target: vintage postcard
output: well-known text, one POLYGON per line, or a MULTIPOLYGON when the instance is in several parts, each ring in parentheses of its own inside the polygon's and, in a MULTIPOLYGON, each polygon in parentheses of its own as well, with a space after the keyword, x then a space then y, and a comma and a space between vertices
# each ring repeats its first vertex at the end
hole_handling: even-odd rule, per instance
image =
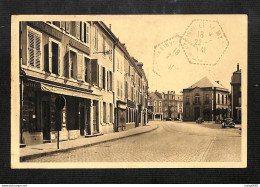
POLYGON ((79 15, 13 15, 11 26, 11 155, 11 168, 211 168, 247 168, 247 42, 248 38, 247 15, 79 15))

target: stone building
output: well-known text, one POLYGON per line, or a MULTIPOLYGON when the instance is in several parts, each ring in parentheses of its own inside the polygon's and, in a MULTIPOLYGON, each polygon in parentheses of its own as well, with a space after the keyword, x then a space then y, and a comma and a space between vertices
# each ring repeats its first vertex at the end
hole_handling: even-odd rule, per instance
POLYGON ((152 116, 149 117, 150 120, 161 120, 165 119, 163 117, 163 109, 162 111, 163 105, 163 101, 162 94, 156 91, 154 92, 150 92, 148 98, 148 107, 151 106, 152 106, 152 116))
MULTIPOLYGON (((124 89, 125 78, 124 73, 124 61, 127 53, 129 59, 132 59, 123 47, 119 40, 103 22, 81 21, 42 21, 38 22, 20 22, 20 60, 19 64, 20 70, 20 93, 21 97, 20 122, 20 137, 21 143, 28 145, 58 141, 57 140, 58 131, 60 140, 68 140, 83 137, 95 136, 118 131, 118 126, 125 126, 126 122, 126 105, 124 89), (119 59, 121 67, 117 65, 117 59, 119 59)), ((133 59, 131 65, 134 69, 135 74, 138 74, 139 79, 134 82, 136 85, 138 80, 145 77, 137 66, 133 59)), ((133 106, 137 111, 137 105, 133 106)))
POLYGON ((183 104, 182 99, 182 95, 178 94, 175 94, 175 91, 169 91, 166 93, 162 92, 163 104, 163 118, 166 119, 170 118, 173 119, 182 119, 182 108, 183 104))
POLYGON ((231 111, 231 115, 235 123, 241 123, 241 69, 239 69, 239 64, 237 64, 237 69, 233 74, 231 78, 231 106, 232 110, 231 111))
POLYGON ((185 89, 183 89, 183 121, 195 121, 198 117, 202 117, 206 120, 219 120, 225 117, 229 116, 230 108, 230 98, 228 89, 225 88, 217 81, 210 80, 208 77, 204 77, 196 83, 185 89))

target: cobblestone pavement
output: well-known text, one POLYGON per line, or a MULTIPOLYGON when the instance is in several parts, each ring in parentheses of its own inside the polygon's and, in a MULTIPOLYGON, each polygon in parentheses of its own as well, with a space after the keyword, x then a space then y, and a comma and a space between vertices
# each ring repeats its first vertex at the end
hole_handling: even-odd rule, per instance
POLYGON ((143 134, 111 142, 105 143, 90 147, 70 151, 51 155, 30 160, 27 162, 128 162, 126 161, 135 162, 208 162, 206 161, 215 162, 239 162, 241 158, 241 137, 238 129, 213 129, 193 124, 169 121, 154 121, 150 123, 159 123, 159 127, 157 130, 143 134))

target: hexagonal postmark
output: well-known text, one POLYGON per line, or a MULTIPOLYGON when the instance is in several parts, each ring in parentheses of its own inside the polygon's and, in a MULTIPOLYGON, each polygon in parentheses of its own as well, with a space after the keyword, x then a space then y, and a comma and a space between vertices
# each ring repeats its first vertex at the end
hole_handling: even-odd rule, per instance
POLYGON ((153 67, 153 72, 160 76, 176 67, 176 62, 175 58, 179 56, 179 55, 182 50, 180 43, 181 36, 180 36, 176 34, 176 35, 154 46, 154 50, 153 67))
POLYGON ((216 65, 221 58, 225 52, 229 44, 229 42, 223 30, 218 21, 210 20, 201 20, 195 19, 197 20, 193 20, 186 30, 181 40, 181 45, 188 60, 191 64, 210 65, 216 65))

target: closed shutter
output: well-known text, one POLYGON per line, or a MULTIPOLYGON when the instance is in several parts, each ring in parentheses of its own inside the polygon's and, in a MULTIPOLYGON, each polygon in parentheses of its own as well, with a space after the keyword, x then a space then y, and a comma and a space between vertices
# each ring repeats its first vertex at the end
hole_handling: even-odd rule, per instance
POLYGON ((78 20, 76 23, 76 38, 80 39, 80 22, 78 20))
POLYGON ((91 62, 91 83, 95 85, 98 85, 98 64, 97 59, 92 59, 91 62))
POLYGON ((45 45, 44 48, 44 71, 49 72, 50 72, 49 69, 49 43, 45 45))
POLYGON ((58 60, 58 75, 61 75, 60 64, 61 63, 60 56, 61 56, 60 49, 60 45, 58 45, 58 58, 57 56, 58 60))
POLYGON ((66 32, 70 33, 70 22, 68 21, 66 21, 66 29, 65 27, 66 32))
POLYGON ((69 77, 69 66, 70 52, 69 51, 65 54, 64 61, 64 77, 70 78, 69 77))
POLYGON ((28 41, 29 47, 28 45, 29 55, 29 65, 34 66, 34 34, 30 31, 28 31, 28 41))
POLYGON ((109 71, 107 71, 107 90, 110 90, 110 80, 109 71))
POLYGON ((82 54, 78 54, 78 80, 82 80, 82 68, 83 70, 82 66, 82 62, 83 60, 82 59, 83 55, 82 54))
POLYGON ((84 34, 85 30, 84 27, 84 23, 82 22, 80 22, 81 28, 81 41, 84 41, 84 34))
POLYGON ((66 26, 65 21, 61 21, 61 27, 64 31, 66 28, 65 29, 66 26))
POLYGON ((50 72, 52 72, 52 62, 53 64, 52 59, 52 43, 50 40, 48 49, 49 53, 48 51, 49 57, 49 64, 50 72))
POLYGON ((102 71, 103 73, 102 69, 102 65, 101 68, 100 66, 101 72, 98 68, 99 72, 99 87, 102 88, 103 84, 102 86, 103 82, 103 78, 102 80, 103 75, 102 71))

